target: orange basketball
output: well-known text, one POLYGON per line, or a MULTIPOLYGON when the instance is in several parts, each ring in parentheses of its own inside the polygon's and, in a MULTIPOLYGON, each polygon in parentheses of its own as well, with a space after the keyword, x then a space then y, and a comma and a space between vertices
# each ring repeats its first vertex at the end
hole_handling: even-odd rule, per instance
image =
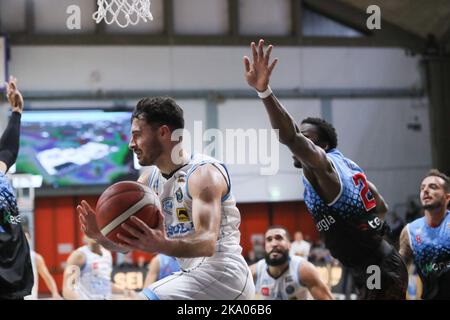
POLYGON ((122 243, 117 237, 117 233, 127 236, 132 237, 127 231, 120 227, 122 223, 126 222, 131 216, 135 216, 142 220, 151 228, 155 228, 158 224, 158 214, 161 210, 161 205, 158 197, 155 192, 148 187, 140 183, 132 181, 124 181, 113 184, 104 191, 98 200, 96 207, 96 221, 103 235, 114 242, 122 243))

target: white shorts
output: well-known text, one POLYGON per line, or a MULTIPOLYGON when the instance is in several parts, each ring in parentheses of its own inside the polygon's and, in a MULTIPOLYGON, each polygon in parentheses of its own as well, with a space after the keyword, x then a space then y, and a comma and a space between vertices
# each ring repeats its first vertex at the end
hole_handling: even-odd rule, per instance
POLYGON ((140 293, 150 300, 253 300, 255 296, 255 288, 251 271, 242 256, 232 255, 219 258, 215 257, 208 260, 192 270, 177 272, 152 284, 140 293))

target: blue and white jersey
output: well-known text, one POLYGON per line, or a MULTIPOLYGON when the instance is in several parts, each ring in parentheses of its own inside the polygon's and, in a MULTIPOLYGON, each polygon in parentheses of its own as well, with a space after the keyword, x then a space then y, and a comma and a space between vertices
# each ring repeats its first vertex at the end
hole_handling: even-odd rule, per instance
POLYGON ((411 247, 413 252, 414 260, 416 266, 424 284, 424 297, 427 298, 427 294, 431 294, 434 289, 439 290, 442 288, 434 288, 435 286, 450 287, 450 283, 448 281, 450 277, 450 211, 447 211, 444 219, 439 226, 433 228, 428 225, 425 217, 420 218, 408 224, 407 227, 411 247), (444 274, 447 280, 444 284, 442 281, 444 274))
POLYGON ((255 287, 256 291, 256 295, 258 299, 267 300, 306 300, 308 296, 308 291, 306 287, 301 284, 301 280, 299 276, 300 269, 302 264, 307 259, 297 256, 291 256, 289 259, 289 266, 287 270, 277 278, 273 278, 268 272, 268 266, 265 259, 260 260, 256 265, 255 287))
POLYGON ((216 253, 213 257, 187 258, 177 258, 180 268, 185 271, 196 267, 208 260, 214 260, 218 255, 229 254, 241 256, 242 249, 240 245, 240 213, 236 206, 236 202, 231 190, 231 182, 225 165, 217 160, 211 157, 199 154, 195 154, 190 158, 189 162, 174 173, 168 179, 164 178, 159 169, 155 166, 150 167, 149 179, 148 184, 158 195, 161 201, 161 205, 165 220, 165 227, 168 238, 184 237, 194 232, 195 228, 192 215, 192 199, 188 189, 188 181, 191 174, 199 167, 206 164, 211 164, 221 172, 227 183, 229 190, 222 200, 219 236, 216 243, 216 253))
POLYGON ((159 261, 160 265, 159 272, 157 280, 163 279, 164 278, 172 274, 173 273, 180 271, 180 268, 176 259, 176 258, 168 256, 163 254, 159 254, 159 261))
POLYGON ((343 264, 354 265, 368 257, 373 249, 377 248, 381 241, 382 221, 371 212, 376 206, 376 202, 368 186, 365 174, 361 168, 351 160, 344 157, 341 152, 336 149, 331 149, 326 155, 337 173, 340 183, 340 192, 331 203, 324 202, 304 175, 303 180, 305 186, 304 197, 307 208, 312 215, 318 230, 324 234, 326 244, 334 257, 339 259, 343 264))
POLYGON ((112 258, 111 254, 108 250, 101 248, 102 255, 100 255, 91 251, 88 246, 84 246, 76 250, 81 251, 85 256, 86 260, 80 271, 80 288, 82 299, 103 300, 108 299, 112 293, 112 284, 111 280, 112 264, 112 258))

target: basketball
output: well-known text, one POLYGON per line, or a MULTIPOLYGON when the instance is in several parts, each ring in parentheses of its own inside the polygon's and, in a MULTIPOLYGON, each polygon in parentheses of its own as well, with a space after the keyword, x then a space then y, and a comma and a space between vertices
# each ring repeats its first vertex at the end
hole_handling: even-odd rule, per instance
POLYGON ((161 209, 159 198, 150 188, 140 183, 131 181, 124 181, 113 184, 103 192, 98 201, 96 207, 96 218, 99 228, 104 236, 117 243, 121 242, 117 237, 118 232, 126 236, 133 237, 127 231, 120 227, 122 223, 126 222, 131 216, 135 216, 142 220, 151 228, 155 228, 158 223, 158 213, 161 209))

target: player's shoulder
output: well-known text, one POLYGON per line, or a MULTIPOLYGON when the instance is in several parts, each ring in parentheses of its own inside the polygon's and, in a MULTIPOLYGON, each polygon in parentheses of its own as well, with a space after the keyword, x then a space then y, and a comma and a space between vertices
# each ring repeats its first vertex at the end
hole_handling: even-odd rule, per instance
POLYGON ((406 227, 408 232, 413 234, 417 231, 423 228, 425 225, 426 224, 425 217, 420 217, 407 224, 406 227))
POLYGON ((363 172, 363 171, 359 165, 353 160, 344 156, 339 150, 335 148, 327 152, 327 157, 332 160, 334 165, 337 166, 344 166, 353 171, 363 172))
POLYGON ((213 157, 203 154, 195 153, 191 155, 189 162, 190 167, 188 171, 192 171, 199 167, 202 167, 207 164, 213 164, 211 165, 219 164, 223 166, 225 166, 223 162, 213 157))
POLYGON ((71 253, 68 258, 67 263, 69 265, 76 265, 81 266, 85 263, 87 259, 87 255, 86 246, 81 246, 83 247, 78 248, 71 253))
POLYGON ((150 181, 154 176, 159 175, 160 171, 159 170, 156 166, 147 166, 149 167, 145 167, 142 172, 137 181, 143 184, 148 185, 149 185, 150 181))

